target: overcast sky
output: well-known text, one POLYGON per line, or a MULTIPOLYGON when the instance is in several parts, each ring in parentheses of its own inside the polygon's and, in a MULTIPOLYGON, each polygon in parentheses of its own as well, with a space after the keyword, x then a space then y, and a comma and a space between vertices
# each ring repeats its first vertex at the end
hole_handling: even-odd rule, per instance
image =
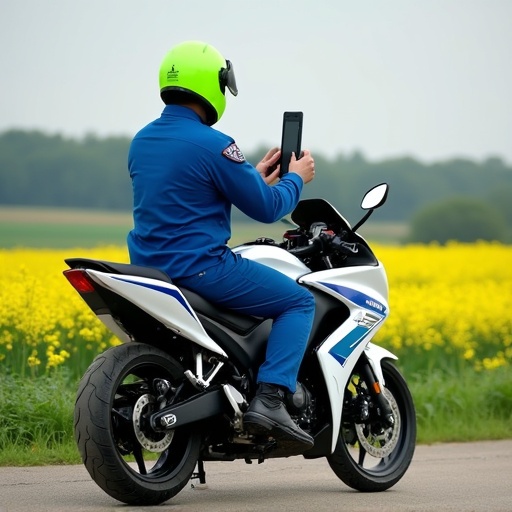
POLYGON ((79 138, 88 133, 131 136, 146 123, 159 116, 163 105, 159 97, 158 74, 161 60, 169 48, 182 40, 197 39, 209 42, 234 63, 239 91, 238 97, 229 96, 226 112, 216 128, 232 136, 246 154, 260 145, 279 145, 283 110, 304 111, 303 146, 328 156, 360 150, 371 160, 408 155, 424 161, 438 161, 458 156, 481 159, 495 154, 512 163, 512 0, 191 0, 0 0, 0 132, 10 128, 37 129, 79 138))

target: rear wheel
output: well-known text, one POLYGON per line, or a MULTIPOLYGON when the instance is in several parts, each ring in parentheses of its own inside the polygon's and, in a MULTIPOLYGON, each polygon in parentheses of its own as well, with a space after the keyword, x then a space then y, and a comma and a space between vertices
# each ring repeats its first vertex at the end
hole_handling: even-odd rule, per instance
POLYGON ((157 398, 162 392, 162 387, 169 386, 170 394, 183 381, 183 371, 179 364, 162 351, 150 345, 135 343, 128 343, 110 349, 97 357, 81 380, 75 407, 75 436, 82 459, 93 480, 107 493, 114 498, 125 503, 144 505, 159 504, 169 499, 182 490, 191 477, 199 456, 200 444, 200 434, 189 427, 163 432, 155 432, 149 424, 148 416, 159 408, 157 398))
POLYGON ((383 491, 391 487, 402 478, 409 466, 414 453, 416 437, 416 420, 413 400, 404 378, 393 364, 387 361, 381 361, 385 385, 383 392, 391 407, 395 423, 390 426, 384 423, 373 406, 370 388, 356 370, 352 375, 346 390, 342 423, 335 451, 328 458, 329 464, 337 476, 346 484, 356 490, 370 492, 383 491), (367 414, 361 413, 362 408, 367 408, 370 417, 361 422, 361 417, 367 414))

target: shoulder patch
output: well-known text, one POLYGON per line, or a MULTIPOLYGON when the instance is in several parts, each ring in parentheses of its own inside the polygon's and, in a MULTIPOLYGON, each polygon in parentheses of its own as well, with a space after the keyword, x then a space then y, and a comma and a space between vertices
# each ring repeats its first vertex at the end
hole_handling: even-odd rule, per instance
POLYGON ((245 162, 245 158, 242 152, 234 142, 227 147, 227 148, 223 150, 222 155, 233 161, 237 163, 241 163, 245 162))

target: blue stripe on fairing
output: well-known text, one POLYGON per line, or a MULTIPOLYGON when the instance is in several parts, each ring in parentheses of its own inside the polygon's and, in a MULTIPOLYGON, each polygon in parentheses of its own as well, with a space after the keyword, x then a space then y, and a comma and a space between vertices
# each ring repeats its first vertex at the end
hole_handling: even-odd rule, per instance
POLYGON ((328 351, 343 367, 346 361, 355 349, 364 339, 369 329, 362 326, 357 326, 334 346, 328 351))
POLYGON ((363 293, 348 287, 322 282, 318 283, 333 290, 337 293, 348 299, 352 302, 366 309, 368 309, 385 316, 387 315, 387 309, 385 305, 369 296, 363 293))
POLYGON ((110 276, 114 279, 136 285, 141 286, 164 293, 176 299, 188 312, 191 316, 195 318, 193 312, 185 301, 183 297, 178 291, 162 286, 134 281, 125 278, 110 276))

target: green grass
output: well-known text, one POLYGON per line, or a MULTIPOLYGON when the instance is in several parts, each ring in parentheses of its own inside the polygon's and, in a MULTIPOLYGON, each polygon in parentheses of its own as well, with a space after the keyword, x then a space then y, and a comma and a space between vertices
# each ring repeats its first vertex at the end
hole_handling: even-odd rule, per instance
MULTIPOLYGON (((417 413, 418 429, 418 443, 425 444, 441 442, 461 442, 510 438, 512 419, 512 381, 508 368, 501 368, 493 371, 480 373, 470 369, 451 373, 439 370, 429 373, 416 373, 409 376, 405 373, 413 396, 417 413)), ((73 410, 77 383, 71 383, 63 374, 26 379, 0 374, 0 466, 28 466, 52 464, 80 464, 80 459, 73 437, 73 410)))
MULTIPOLYGON (((87 248, 108 245, 125 245, 130 226, 87 224, 72 225, 64 224, 48 224, 26 223, 7 224, 0 222, 0 248, 24 247, 29 248, 53 248, 57 249, 79 247, 87 248)), ((249 223, 235 223, 232 227, 232 237, 228 245, 233 246, 262 237, 274 238, 278 242, 282 241, 282 236, 288 227, 281 223, 266 225, 249 223)), ((362 229, 361 233, 371 241, 375 243, 400 243, 403 229, 394 225, 380 224, 366 230, 362 229)))
POLYGON ((503 367, 490 371, 478 372, 470 368, 454 371, 435 370, 430 373, 416 373, 407 379, 415 403, 418 426, 418 443, 453 442, 461 442, 510 438, 512 434, 512 380, 509 368, 503 367))
POLYGON ((0 374, 0 465, 34 465, 72 463, 79 463, 80 459, 74 442, 72 417, 77 386, 70 383, 64 375, 57 373, 52 377, 46 376, 33 379, 24 379, 10 375, 0 374))
POLYGON ((9 225, 1 223, 0 228, 0 247, 8 248, 15 247, 40 248, 53 248, 57 249, 75 247, 91 247, 109 245, 125 245, 128 229, 121 226, 99 225, 93 225, 43 224, 18 223, 9 225))
MULTIPOLYGON (((89 248, 110 245, 124 246, 131 226, 81 224, 76 226, 67 224, 48 224, 20 223, 12 224, 0 223, 0 247, 7 248, 21 247, 32 248, 48 248, 61 249, 77 247, 89 248)), ((284 225, 276 224, 268 226, 249 223, 238 223, 233 226, 231 246, 250 241, 262 236, 266 236, 281 241, 285 229, 284 225)))
MULTIPOLYGON (((104 245, 125 245, 127 235, 132 226, 131 213, 44 208, 0 207, 0 248, 22 247, 27 248, 52 248, 59 249, 77 247, 96 247, 104 245)), ((262 237, 273 238, 280 242, 284 233, 290 226, 280 221, 270 225, 248 221, 232 223, 232 237, 229 244, 233 246, 262 237)), ((373 242, 386 243, 400 243, 406 233, 406 225, 399 223, 383 223, 371 220, 361 228, 361 234, 373 242)))

